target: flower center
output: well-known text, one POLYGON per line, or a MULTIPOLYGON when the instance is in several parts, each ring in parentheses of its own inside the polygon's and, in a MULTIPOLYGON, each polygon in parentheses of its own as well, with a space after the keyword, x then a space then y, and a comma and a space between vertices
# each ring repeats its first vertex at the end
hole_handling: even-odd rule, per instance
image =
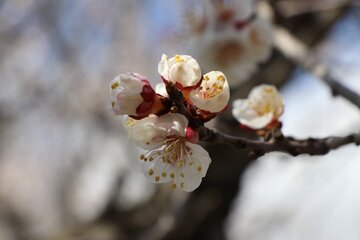
POLYGON ((185 159, 189 157, 188 156, 192 155, 192 153, 185 143, 186 143, 186 139, 182 138, 170 138, 164 141, 164 145, 159 149, 153 150, 151 150, 140 156, 140 160, 149 161, 153 161, 154 159, 161 158, 162 162, 166 164, 170 164, 172 165, 177 164, 177 166, 181 168, 185 165, 185 159))
POLYGON ((273 104, 269 102, 264 102, 266 103, 262 102, 263 103, 259 102, 251 102, 250 105, 259 115, 263 115, 270 112, 274 110, 273 104))
POLYGON ((223 75, 219 74, 215 77, 211 77, 211 79, 208 75, 204 75, 204 78, 200 86, 199 96, 204 99, 212 98, 221 93, 222 92, 225 80, 225 78, 223 75))

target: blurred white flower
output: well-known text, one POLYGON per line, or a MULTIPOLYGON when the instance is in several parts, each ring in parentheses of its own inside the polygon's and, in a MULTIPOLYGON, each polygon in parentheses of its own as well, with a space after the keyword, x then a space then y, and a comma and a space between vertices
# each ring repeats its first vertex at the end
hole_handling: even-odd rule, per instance
POLYGON ((201 78, 201 72, 200 67, 198 63, 195 59, 188 55, 176 55, 172 58, 168 59, 167 55, 163 54, 161 60, 158 65, 158 72, 164 79, 173 83, 177 83, 184 87, 191 87, 195 86, 200 82, 201 78))
POLYGON ((194 30, 189 36, 186 47, 192 54, 197 59, 201 62, 202 68, 208 71, 215 69, 225 72, 228 77, 230 87, 238 85, 246 81, 257 69, 258 64, 267 60, 270 55, 273 41, 271 23, 259 16, 252 18, 251 15, 254 14, 254 6, 253 1, 240 1, 235 6, 231 6, 215 4, 209 4, 204 15, 204 23, 200 24, 203 27, 192 29, 194 30))
POLYGON ((246 126, 252 129, 261 129, 266 127, 277 121, 283 112, 283 101, 281 96, 278 92, 276 88, 271 85, 263 84, 254 88, 250 93, 247 99, 239 99, 234 101, 233 104, 232 114, 241 124, 246 126))
POLYGON ((230 97, 230 91, 228 83, 226 77, 222 72, 218 71, 213 71, 204 75, 203 80, 201 83, 200 87, 195 89, 191 91, 189 95, 190 101, 193 105, 200 109, 213 113, 220 112, 226 107, 230 97))
POLYGON ((187 138, 186 130, 188 122, 183 115, 175 113, 170 113, 159 117, 152 115, 141 120, 135 120, 128 117, 124 117, 124 125, 128 132, 130 138, 139 146, 144 149, 148 150, 146 153, 141 155, 139 159, 143 161, 142 169, 146 177, 153 182, 158 183, 173 182, 171 187, 177 187, 187 192, 192 191, 199 186, 208 169, 211 160, 207 151, 197 144, 191 143, 191 139, 187 138))

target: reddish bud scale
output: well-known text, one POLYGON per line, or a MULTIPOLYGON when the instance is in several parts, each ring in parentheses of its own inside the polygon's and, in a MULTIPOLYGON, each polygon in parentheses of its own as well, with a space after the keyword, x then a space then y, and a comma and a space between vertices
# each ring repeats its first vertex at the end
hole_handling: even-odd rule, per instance
POLYGON ((150 114, 161 115, 166 113, 170 111, 170 107, 171 107, 166 100, 166 98, 160 95, 155 93, 153 97, 153 100, 148 102, 144 101, 137 107, 136 111, 136 115, 129 116, 137 120, 142 119, 150 115, 150 114))
MULTIPOLYGON (((223 112, 227 110, 228 106, 229 105, 225 106, 221 111, 215 113, 204 110, 198 109, 196 110, 196 114, 199 119, 204 123, 209 121, 217 116, 217 114, 223 112)), ((194 106, 190 103, 191 106, 197 108, 194 106)))
MULTIPOLYGON (((180 91, 190 91, 196 89, 201 85, 203 79, 203 75, 196 85, 192 86, 185 87, 181 84, 177 82, 176 81, 175 85, 180 91)), ((161 78, 165 84, 166 85, 167 85, 171 82, 169 81, 162 76, 161 77, 161 78)))

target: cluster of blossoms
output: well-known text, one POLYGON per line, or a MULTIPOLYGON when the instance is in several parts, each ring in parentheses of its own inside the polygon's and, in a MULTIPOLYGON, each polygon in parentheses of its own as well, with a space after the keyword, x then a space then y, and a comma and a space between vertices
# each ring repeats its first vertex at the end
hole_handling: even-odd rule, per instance
MULTIPOLYGON (((144 76, 136 73, 121 74, 111 81, 110 87, 112 112, 116 115, 124 115, 123 124, 128 133, 129 138, 138 146, 146 151, 140 158, 145 176, 152 181, 156 183, 170 182, 173 188, 177 187, 185 191, 192 191, 199 186, 208 169, 211 160, 207 151, 198 144, 199 140, 198 128, 226 108, 230 97, 230 91, 227 79, 221 71, 212 71, 202 75, 199 65, 195 59, 187 55, 176 55, 172 58, 163 55, 158 65, 158 71, 161 76, 162 83, 157 84, 155 90, 144 76)), ((271 129, 279 127, 278 119, 283 111, 283 102, 275 87, 263 84, 253 89, 250 93, 248 99, 234 101, 232 112, 234 116, 242 125, 254 130, 265 129, 271 129)))
POLYGON ((239 0, 234 6, 228 5, 221 1, 204 1, 206 5, 204 15, 201 20, 195 21, 192 19, 191 23, 195 22, 196 26, 192 28, 191 35, 187 42, 187 47, 197 59, 199 59, 204 67, 210 69, 216 68, 226 73, 230 80, 229 83, 231 87, 241 84, 249 78, 256 70, 258 64, 268 59, 270 55, 273 41, 271 23, 260 16, 256 16, 254 0, 239 0))
POLYGON ((230 97, 230 90, 225 76, 222 72, 214 71, 202 75, 200 67, 195 59, 187 55, 176 55, 172 58, 163 55, 157 69, 164 83, 157 84, 155 91, 145 77, 135 73, 120 74, 110 84, 112 112, 116 115, 124 115, 124 126, 130 138, 136 145, 148 151, 140 156, 143 163, 144 174, 155 183, 171 182, 172 187, 177 187, 185 191, 191 191, 198 187, 207 170, 211 160, 207 151, 197 144, 199 140, 199 135, 195 127, 191 125, 185 116, 176 112, 176 102, 169 96, 167 91, 169 87, 176 88, 181 94, 181 100, 189 113, 202 124, 215 116, 226 108, 230 97))

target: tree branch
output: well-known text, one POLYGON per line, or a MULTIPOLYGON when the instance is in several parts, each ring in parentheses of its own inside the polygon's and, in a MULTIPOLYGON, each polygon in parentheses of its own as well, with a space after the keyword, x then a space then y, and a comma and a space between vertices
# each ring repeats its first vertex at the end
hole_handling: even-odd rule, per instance
POLYGON ((356 106, 360 109, 360 95, 345 86, 338 81, 330 72, 326 67, 318 63, 311 55, 307 46, 286 30, 277 26, 275 33, 275 47, 281 52, 290 60, 301 67, 308 71, 318 78, 322 80, 331 88, 332 92, 335 96, 339 95, 343 97, 356 106))
POLYGON ((225 134, 214 129, 214 130, 204 127, 199 127, 200 141, 212 144, 221 143, 226 143, 234 146, 240 149, 245 149, 254 153, 258 157, 263 155, 266 153, 276 151, 287 153, 293 156, 296 156, 301 154, 318 155, 324 155, 333 150, 345 145, 353 143, 360 146, 360 133, 352 134, 343 137, 339 137, 311 138, 303 140, 299 140, 292 137, 287 137, 281 136, 278 138, 274 138, 267 142, 247 139, 242 137, 238 137, 225 134))

